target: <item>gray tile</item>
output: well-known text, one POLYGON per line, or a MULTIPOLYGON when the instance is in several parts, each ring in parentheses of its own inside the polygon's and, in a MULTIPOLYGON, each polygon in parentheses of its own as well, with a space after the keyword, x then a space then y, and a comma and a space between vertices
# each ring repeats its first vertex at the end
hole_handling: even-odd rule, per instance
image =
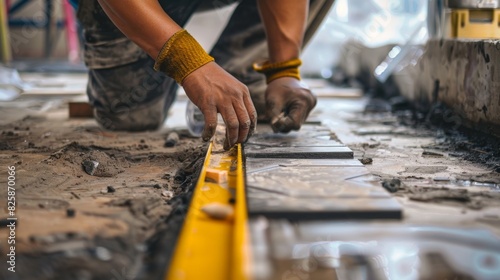
POLYGON ((247 158, 245 166, 246 173, 249 174, 258 171, 272 168, 280 166, 287 167, 291 167, 295 166, 300 167, 328 166, 335 167, 359 167, 364 168, 364 166, 359 160, 355 159, 281 159, 283 158, 278 159, 270 158, 271 159, 261 158, 247 158))
POLYGON ((253 146, 280 147, 344 147, 345 145, 337 141, 331 138, 336 136, 332 134, 324 135, 310 135, 308 136, 292 134, 288 135, 278 134, 259 134, 253 136, 245 145, 246 147, 253 146))
POLYGON ((345 146, 341 143, 332 139, 332 136, 335 140, 335 134, 331 132, 329 128, 323 126, 303 125, 299 131, 293 131, 286 134, 273 132, 269 126, 259 126, 257 129, 258 132, 250 138, 246 145, 255 145, 273 147, 308 147, 312 146, 321 147, 340 147, 345 146))
MULTIPOLYGON (((312 132, 312 131, 320 133, 321 132, 331 132, 331 129, 326 126, 313 124, 306 124, 302 125, 299 131, 293 131, 290 133, 299 133, 312 132)), ((259 124, 256 129, 257 133, 261 134, 264 133, 274 133, 270 125, 268 124, 259 124)))
POLYGON ((326 218, 339 219, 378 218, 401 218, 401 207, 370 173, 365 167, 311 166, 270 166, 247 173, 247 191, 249 210, 249 215, 262 215, 272 218, 303 219, 321 219, 326 218))
POLYGON ((246 158, 247 190, 249 214, 253 216, 258 215, 263 215, 271 218, 300 219, 342 219, 401 218, 401 207, 359 161, 353 159, 353 152, 341 143, 331 138, 336 136, 325 126, 304 125, 300 131, 284 134, 274 134, 269 126, 259 126, 256 134, 249 141, 244 147, 246 158))
POLYGON ((249 215, 253 217, 258 216, 264 216, 270 219, 309 220, 317 220, 321 219, 336 220, 376 219, 401 219, 402 215, 401 207, 397 201, 393 198, 370 198, 366 197, 352 198, 292 198, 278 194, 272 194, 261 192, 260 196, 254 195, 254 197, 249 199, 248 205, 249 211, 249 215))
POLYGON ((247 173, 247 188, 282 194, 291 197, 340 197, 344 198, 351 197, 391 197, 379 184, 366 168, 352 167, 299 167, 295 166, 291 167, 278 166, 270 169, 255 172, 251 173, 247 173))
POLYGON ((347 147, 269 147, 253 145, 246 145, 244 149, 246 157, 263 158, 285 158, 308 159, 353 159, 353 154, 352 150, 347 147))
POLYGON ((345 145, 335 140, 332 140, 332 136, 330 133, 324 134, 316 133, 312 133, 312 135, 302 135, 295 133, 288 134, 259 134, 252 136, 246 144, 246 146, 251 145, 265 146, 274 147, 308 147, 312 146, 319 147, 341 147, 345 146, 345 145))
POLYGON ((252 136, 244 146, 246 156, 250 157, 267 158, 305 158, 309 159, 320 158, 352 158, 352 151, 344 145, 336 140, 332 140, 332 137, 337 137, 327 127, 314 125, 303 125, 299 131, 294 131, 286 134, 274 133, 269 126, 260 125, 257 129, 258 133, 252 136))

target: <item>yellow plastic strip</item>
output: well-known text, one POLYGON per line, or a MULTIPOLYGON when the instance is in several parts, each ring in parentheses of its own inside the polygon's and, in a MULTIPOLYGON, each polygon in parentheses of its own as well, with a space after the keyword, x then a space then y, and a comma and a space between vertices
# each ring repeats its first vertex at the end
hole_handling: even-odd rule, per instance
POLYGON ((210 144, 200 176, 196 185, 188 212, 176 246, 175 252, 168 271, 167 280, 181 279, 190 280, 206 279, 210 280, 239 279, 243 280, 250 279, 249 259, 250 261, 247 227, 247 214, 245 198, 242 150, 241 144, 236 146, 228 152, 214 151, 214 145, 210 144), (227 219, 214 219, 201 210, 205 206, 215 204, 234 207, 234 215, 227 219), (219 171, 228 173, 227 181, 218 183, 206 177, 207 168, 210 172, 219 171))

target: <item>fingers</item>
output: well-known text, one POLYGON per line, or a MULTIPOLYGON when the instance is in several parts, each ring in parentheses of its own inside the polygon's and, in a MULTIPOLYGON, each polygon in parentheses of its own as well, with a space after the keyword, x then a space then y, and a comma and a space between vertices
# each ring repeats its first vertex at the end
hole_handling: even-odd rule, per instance
POLYGON ((245 142, 248 137, 249 131, 250 131, 251 121, 245 105, 243 102, 237 102, 233 104, 233 106, 235 111, 239 122, 238 138, 236 143, 241 143, 245 142))
POLYGON ((270 119, 271 125, 273 127, 274 132, 280 132, 275 130, 274 131, 274 126, 271 124, 273 124, 279 121, 284 115, 285 105, 284 103, 285 101, 281 96, 277 95, 268 95, 266 101, 266 113, 268 118, 270 119))
POLYGON ((203 108, 202 112, 204 116, 205 122, 205 124, 204 129, 202 133, 202 138, 204 142, 208 141, 212 138, 215 133, 217 125, 217 111, 216 107, 212 105, 213 106, 207 106, 203 108))
POLYGON ((243 142, 245 142, 252 136, 255 131, 255 130, 257 123, 257 113, 250 96, 250 94, 245 94, 244 97, 244 103, 250 122, 249 130, 248 134, 246 138, 243 142))
POLYGON ((220 111, 226 125, 226 140, 224 143, 224 149, 228 150, 237 143, 241 143, 246 142, 255 129, 257 117, 256 111, 251 100, 248 90, 245 88, 242 97, 238 98, 232 102, 232 106, 226 106, 220 111))
POLYGON ((248 139, 248 135, 254 131, 257 118, 255 109, 251 100, 247 87, 232 76, 215 63, 209 63, 196 70, 185 78, 182 84, 188 96, 195 104, 199 106, 203 113, 205 118, 205 125, 202 137, 204 141, 208 141, 212 138, 216 131, 217 123, 217 113, 221 114, 226 125, 226 139, 225 148, 228 149, 237 143, 244 142, 248 139))
POLYGON ((237 115, 233 106, 229 105, 219 109, 219 110, 226 125, 226 139, 224 142, 224 149, 226 150, 230 149, 233 145, 237 143, 239 137, 239 133, 240 123, 237 115))
POLYGON ((307 118, 312 108, 307 102, 300 100, 296 100, 287 105, 284 111, 288 114, 282 114, 271 123, 272 128, 276 132, 287 133, 293 130, 299 130, 301 126, 307 118))
POLYGON ((302 106, 298 105, 298 101, 287 109, 288 113, 286 116, 283 114, 272 123, 270 124, 275 132, 287 133, 293 130, 299 130, 304 119, 303 115, 307 114, 306 111, 307 109, 302 106))
POLYGON ((244 143, 249 137, 249 136, 255 129, 257 117, 256 111, 250 98, 248 92, 241 98, 243 99, 235 100, 229 104, 221 104, 218 106, 206 106, 203 111, 205 118, 205 125, 202 137, 204 141, 209 141, 215 133, 217 125, 217 112, 220 113, 226 125, 226 138, 224 142, 224 149, 228 150, 237 143, 244 143))

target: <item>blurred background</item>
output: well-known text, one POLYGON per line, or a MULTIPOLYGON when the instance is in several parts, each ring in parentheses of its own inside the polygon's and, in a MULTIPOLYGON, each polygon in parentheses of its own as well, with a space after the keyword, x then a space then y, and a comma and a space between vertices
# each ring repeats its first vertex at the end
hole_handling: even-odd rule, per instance
MULTIPOLYGON (((0 100, 13 100, 21 95, 28 96, 44 93, 61 97, 68 95, 72 98, 85 92, 86 75, 74 76, 69 79, 44 75, 45 79, 40 79, 40 73, 85 74, 86 68, 82 61, 82 49, 81 30, 75 15, 75 7, 70 0, 1 0, 2 61, 4 66, 0 68, 0 100)), ((373 75, 369 75, 368 81, 359 76, 362 67, 356 61, 362 58, 362 47, 373 48, 381 47, 377 60, 383 60, 393 45, 418 45, 424 45, 431 30, 429 11, 431 7, 437 7, 442 10, 442 0, 412 0, 408 1, 396 0, 337 0, 334 4, 320 28, 303 52, 303 65, 301 69, 303 77, 325 79, 338 86, 361 88, 366 92, 373 88, 373 75)), ((205 50, 210 50, 225 26, 236 5, 218 5, 215 10, 195 14, 185 27, 200 41, 205 50)), ((413 53, 401 52, 405 55, 378 73, 382 76, 382 83, 394 71, 394 67, 414 58, 413 53)))
MULTIPOLYGON (((331 77, 331 71, 339 62, 339 58, 343 45, 350 40, 358 41, 366 46, 375 47, 391 44, 403 44, 407 42, 414 31, 427 21, 427 10, 429 5, 427 0, 411 0, 407 1, 397 0, 337 0, 324 23, 304 52, 304 65, 302 69, 303 73, 312 76, 331 77)), ((80 32, 78 24, 75 18, 75 12, 69 0, 2 0, 4 17, 2 30, 9 30, 10 42, 3 42, 3 50, 10 43, 10 56, 8 50, 4 50, 3 63, 13 62, 16 66, 22 61, 34 60, 67 61, 74 65, 81 65, 80 60, 81 41, 79 37, 80 32)), ((211 47, 222 30, 235 5, 231 5, 217 10, 195 14, 187 27, 207 49, 211 47), (211 32, 206 32, 208 25, 211 32)), ((418 43, 423 43, 423 38, 418 43)))
MULTIPOLYGON (((337 279, 330 275, 332 267, 345 279, 500 279, 500 198, 500 70, 500 0, 336 0, 324 21, 303 51, 301 73, 319 101, 309 120, 309 130, 301 130, 307 137, 320 126, 326 126, 327 135, 316 136, 340 142, 352 149, 355 169, 363 170, 363 175, 343 176, 353 184, 372 183, 384 188, 401 204, 404 215, 389 223, 370 216, 366 222, 351 222, 349 214, 343 216, 348 222, 327 221, 291 223, 269 219, 252 221, 254 257, 259 279, 285 279, 268 276, 289 273, 288 279, 337 279)), ((14 279, 49 279, 62 271, 68 276, 56 279, 131 279, 142 272, 162 273, 167 261, 164 245, 173 251, 174 230, 180 229, 189 200, 191 182, 196 181, 197 160, 202 159, 201 142, 186 132, 186 106, 189 102, 181 89, 162 130, 139 133, 105 131, 96 122, 86 94, 87 70, 83 62, 82 30, 76 18, 73 0, 0 0, 0 165, 18 164, 23 228, 18 232, 21 249, 28 253, 21 267, 34 267, 23 272, 32 277, 14 279), (100 177, 88 171, 90 159, 113 174, 100 177), (109 239, 101 239, 102 232, 117 234, 109 239), (168 146, 170 140, 180 143, 168 146), (81 239, 93 242, 77 243, 81 239)), ((225 0, 211 0, 216 10, 196 13, 185 27, 208 50, 212 48, 236 6, 225 0)), ((363 186, 362 203, 355 203, 318 193, 318 200, 352 214, 366 206, 363 186)), ((308 205, 316 212, 317 206, 301 193, 294 200, 297 206, 308 205)), ((284 182, 296 185, 294 177, 283 171, 284 182)), ((274 195, 263 195, 271 204, 277 201, 274 195)), ((374 212, 384 211, 386 204, 372 207, 374 212)), ((324 184, 314 174, 314 185, 324 184)), ((7 238, 7 231, 0 231, 0 239, 7 238)))
MULTIPOLYGON (((343 95, 339 88, 359 89, 354 95, 366 94, 387 99, 400 96, 414 102, 415 107, 428 108, 428 104, 438 101, 444 103, 460 116, 475 123, 485 123, 483 130, 491 130, 490 125, 500 125, 500 107, 496 96, 489 93, 498 91, 499 86, 494 71, 487 64, 500 59, 495 47, 500 34, 500 1, 438 0, 336 0, 316 33, 303 51, 301 73, 304 78, 322 79, 322 83, 311 82, 318 96, 343 95), (476 86, 469 88, 462 83, 467 79, 476 86), (492 52, 486 61, 483 49, 492 52), (489 109, 483 115, 483 107, 489 109)), ((1 59, 4 65, 0 67, 0 100, 13 100, 21 95, 46 94, 65 96, 85 93, 86 66, 82 63, 82 50, 81 29, 75 17, 75 8, 71 0, 0 0, 1 59), (83 74, 71 79, 33 75, 29 73, 42 73, 83 74)), ((206 50, 210 50, 225 26, 236 4, 228 5, 214 1, 214 10, 196 13, 187 24, 186 29, 195 36, 206 50)))
POLYGON ((2 0, 3 14, 2 30, 8 30, 8 36, 2 36, 10 41, 6 41, 2 40, 2 46, 4 57, 7 52, 7 57, 3 58, 5 62, 12 62, 34 60, 68 61, 75 65, 80 63, 80 46, 79 29, 75 15, 75 11, 69 1, 63 0, 2 0), (10 42, 10 58, 9 56, 9 50, 5 50, 10 42))

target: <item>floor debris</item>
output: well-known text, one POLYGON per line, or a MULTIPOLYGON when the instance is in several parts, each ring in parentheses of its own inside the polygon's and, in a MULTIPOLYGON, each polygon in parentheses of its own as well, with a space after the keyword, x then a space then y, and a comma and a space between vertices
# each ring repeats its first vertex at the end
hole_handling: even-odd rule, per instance
POLYGON ((360 159, 360 162, 365 165, 370 164, 374 163, 373 162, 373 159, 368 157, 362 157, 364 158, 360 159))
POLYGON ((83 167, 86 173, 92 176, 93 176, 96 170, 99 165, 99 162, 90 160, 86 160, 82 162, 83 167))
POLYGON ((177 143, 179 140, 179 136, 177 132, 170 132, 167 137, 165 141, 164 147, 174 147, 177 143))
MULTIPOLYGON (((45 117, 28 117, 20 121, 0 125, 0 164, 6 166, 16 164, 19 207, 18 257, 19 265, 31 269, 18 272, 19 279, 31 279, 36 272, 36 280, 53 279, 55 274, 64 279, 155 279, 143 274, 155 273, 164 268, 166 252, 174 247, 176 227, 180 227, 189 204, 190 192, 203 161, 206 145, 179 132, 177 144, 167 149, 165 132, 126 133, 103 131, 93 120, 67 119, 67 115, 54 112, 45 117)), ((435 128, 429 124, 418 123, 414 120, 425 120, 425 115, 391 112, 384 109, 363 111, 362 100, 333 99, 328 103, 320 102, 315 112, 331 114, 326 125, 337 133, 336 137, 321 130, 308 145, 315 148, 295 147, 283 140, 283 136, 277 136, 272 139, 253 138, 254 153, 277 150, 276 144, 287 150, 324 152, 339 146, 323 147, 325 141, 338 140, 348 146, 350 159, 298 159, 278 158, 255 161, 247 157, 250 182, 257 186, 259 176, 267 176, 266 169, 292 170, 298 174, 307 166, 336 166, 367 169, 377 181, 382 180, 393 193, 385 195, 403 205, 404 217, 401 223, 435 225, 454 225, 486 228, 500 235, 500 223, 498 218, 500 173, 499 143, 477 135, 435 128), (364 165, 357 159, 372 159, 371 164, 364 165)), ((308 192, 283 190, 282 178, 277 178, 276 187, 267 187, 262 197, 285 197, 292 202, 295 195, 331 195, 328 188, 308 192)), ((364 173, 345 181, 364 180, 364 173)), ((303 206, 315 209, 324 205, 309 203, 303 206)), ((6 223, 6 216, 0 216, 0 226, 6 223)), ((7 231, 0 230, 0 239, 5 238, 7 231)), ((274 206, 287 205, 276 199, 274 206)), ((383 207, 387 198, 379 198, 383 207)), ((339 175, 329 185, 337 184, 339 175)), ((231 214, 217 215, 225 219, 231 214)), ((364 181, 365 187, 372 184, 364 181)))
MULTIPOLYGON (((17 260, 20 267, 31 267, 17 272, 18 279, 54 279, 56 274, 59 279, 136 279, 148 262, 144 257, 147 252, 145 248, 158 232, 164 232, 171 225, 166 222, 172 212, 176 213, 189 202, 184 199, 180 205, 175 198, 185 196, 195 179, 200 158, 207 146, 196 139, 180 138, 176 146, 167 150, 164 146, 165 137, 162 131, 139 133, 113 132, 102 131, 92 119, 68 119, 62 113, 47 117, 29 117, 22 120, 0 126, 0 146, 4 148, 0 156, 0 166, 16 165, 16 176, 19 228, 16 238, 17 260), (141 189, 140 184, 152 187, 141 189), (181 181, 174 180, 174 173, 178 177, 181 181), (45 226, 50 220, 50 227, 45 226)), ((4 238, 7 231, 0 230, 0 238, 4 238)), ((0 196, 4 195, 2 188, 0 196)))
POLYGON ((224 204, 218 203, 210 203, 212 204, 208 204, 201 207, 201 211, 202 211, 210 217, 214 219, 221 220, 231 220, 234 214, 234 208, 230 206, 224 204))
POLYGON ((75 217, 76 211, 74 209, 70 208, 68 208, 67 210, 66 208, 66 213, 67 217, 71 217, 69 218, 75 217))
POLYGON ((392 179, 390 180, 385 180, 382 182, 382 186, 388 191, 392 193, 393 193, 397 192, 401 185, 401 180, 397 179, 392 179))
POLYGON ((167 199, 172 199, 174 197, 174 193, 171 191, 164 191, 162 192, 162 196, 163 196, 167 199))

